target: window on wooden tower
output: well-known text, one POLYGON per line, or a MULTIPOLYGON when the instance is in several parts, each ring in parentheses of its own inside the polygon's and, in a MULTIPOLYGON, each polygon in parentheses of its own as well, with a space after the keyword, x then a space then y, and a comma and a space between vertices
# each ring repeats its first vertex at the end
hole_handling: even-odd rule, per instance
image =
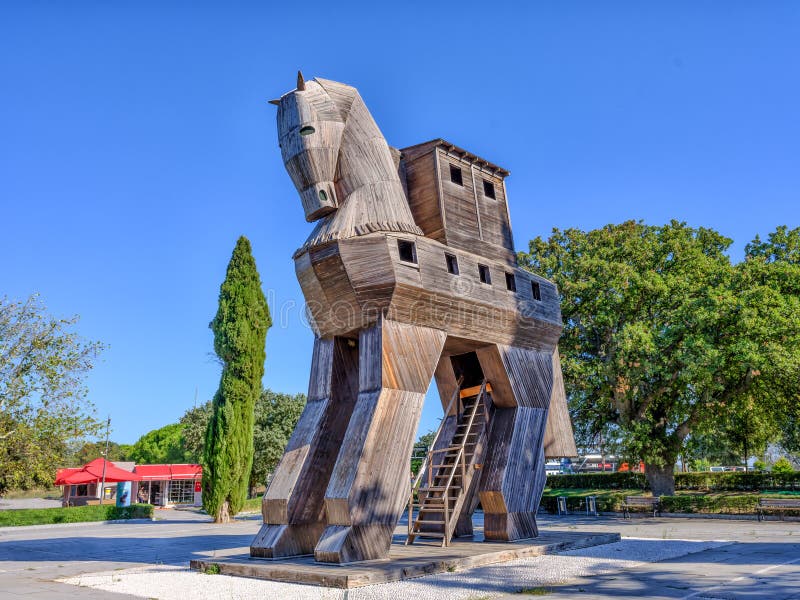
POLYGON ((484 179, 483 182, 484 195, 489 198, 496 199, 495 188, 493 183, 484 179))
POLYGON ((463 187, 462 170, 458 167, 450 164, 450 178, 452 182, 463 187))
POLYGON ((531 281, 532 292, 533 298, 534 300, 541 301, 541 294, 540 285, 539 283, 535 281, 531 281))
POLYGON ((417 264, 417 259, 415 243, 407 240, 398 240, 398 244, 399 256, 401 261, 410 263, 417 264))
POLYGON ((447 268, 448 272, 455 275, 459 275, 459 271, 457 257, 454 255, 445 253, 445 255, 447 268))
POLYGON ((491 279, 490 272, 488 266, 479 264, 478 267, 480 280, 482 283, 490 285, 491 283, 491 279))
POLYGON ((507 290, 514 292, 516 291, 516 286, 515 277, 513 273, 508 273, 508 271, 505 275, 507 290))

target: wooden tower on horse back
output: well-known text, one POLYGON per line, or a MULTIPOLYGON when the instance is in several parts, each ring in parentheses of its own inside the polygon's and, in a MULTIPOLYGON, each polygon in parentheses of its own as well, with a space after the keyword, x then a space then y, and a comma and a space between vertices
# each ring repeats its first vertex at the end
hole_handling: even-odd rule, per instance
POLYGON ((406 507, 420 506, 409 526, 408 544, 426 538, 447 545, 453 536, 472 534, 471 516, 479 501, 483 508, 486 540, 515 540, 537 536, 536 515, 545 481, 544 457, 576 455, 556 345, 562 328, 557 290, 552 282, 517 268, 504 184, 507 171, 439 138, 399 151, 388 145, 355 87, 318 78, 307 82, 299 74, 297 88, 277 100, 279 141, 284 163, 299 193, 307 220, 318 224, 293 257, 315 332, 308 402, 263 498, 263 526, 251 545, 251 556, 269 558, 313 554, 318 561, 342 563, 382 558, 388 554, 393 532, 406 507), (409 484, 410 458, 426 391, 434 376, 446 416, 413 490, 409 484))

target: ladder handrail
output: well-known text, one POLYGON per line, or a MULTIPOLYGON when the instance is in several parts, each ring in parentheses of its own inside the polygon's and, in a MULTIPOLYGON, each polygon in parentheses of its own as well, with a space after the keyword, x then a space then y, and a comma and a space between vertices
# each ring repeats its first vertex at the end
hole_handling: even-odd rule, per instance
POLYGON ((456 389, 448 405, 443 418, 431 444, 429 447, 430 449, 423 462, 420 467, 419 471, 411 487, 411 493, 413 498, 413 493, 420 483, 422 475, 426 470, 431 460, 431 455, 437 451, 433 450, 446 421, 448 415, 455 401, 459 396, 460 388, 463 381, 463 377, 460 377, 457 382, 456 389))
MULTIPOLYGON (((475 416, 479 405, 482 400, 486 384, 485 379, 476 398, 476 401, 472 408, 466 428, 467 434, 471 431, 475 416)), ((465 435, 453 464, 457 467, 460 461, 462 469, 462 481, 461 485, 464 486, 465 482, 464 478, 466 469, 464 448, 466 444, 467 435, 465 435)), ((445 527, 445 537, 444 539, 445 545, 449 545, 450 531, 449 514, 449 503, 445 503, 445 511, 444 515, 445 527)), ((445 494, 448 495, 450 486, 455 475, 456 470, 454 467, 444 487, 446 488, 445 494)))
MULTIPOLYGON (((467 457, 466 448, 469 437, 476 434, 473 430, 476 424, 476 416, 485 399, 484 397, 490 387, 486 378, 482 383, 468 414, 464 414, 465 421, 457 424, 457 429, 464 427, 464 433, 459 434, 462 439, 458 444, 435 450, 433 448, 438 439, 454 401, 458 399, 460 404, 462 393, 460 389, 463 379, 460 378, 456 393, 449 403, 445 416, 437 431, 429 451, 412 485, 408 506, 408 536, 406 543, 412 543, 419 533, 415 533, 416 524, 413 520, 414 492, 421 481, 423 473, 427 471, 428 479, 428 488, 432 487, 432 472, 435 465, 438 474, 437 478, 446 478, 444 485, 437 484, 436 490, 443 490, 441 500, 444 528, 442 546, 449 546, 450 538, 454 532, 453 519, 459 500, 466 491, 467 457), (434 463, 434 455, 441 453, 452 453, 456 454, 441 464, 434 463), (450 496, 453 486, 453 481, 460 467, 461 484, 456 487, 457 496, 450 496), (456 499, 456 506, 451 508, 450 499, 456 499), (445 462, 452 459, 451 463, 445 462)), ((430 489, 423 499, 421 487, 418 504, 421 510, 431 498, 430 489)), ((470 473, 474 460, 474 450, 470 461, 470 473)))
MULTIPOLYGON (((443 418, 438 428, 427 453, 414 480, 411 485, 408 504, 408 528, 409 536, 412 536, 413 526, 412 522, 414 499, 414 491, 419 487, 423 473, 430 470, 429 466, 432 462, 433 450, 446 421, 454 402, 459 397, 463 380, 463 376, 458 378, 456 388, 452 397, 447 407, 443 418)), ((429 480, 431 475, 429 471, 429 480)))

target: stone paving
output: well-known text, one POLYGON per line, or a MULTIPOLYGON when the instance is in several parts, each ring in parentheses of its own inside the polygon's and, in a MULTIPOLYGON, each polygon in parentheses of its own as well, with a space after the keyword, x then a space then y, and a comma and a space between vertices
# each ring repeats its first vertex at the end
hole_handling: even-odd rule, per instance
MULTIPOLYGON (((562 598, 769 598, 773 600, 800 599, 800 522, 770 522, 636 517, 630 520, 613 517, 592 518, 543 516, 539 524, 548 530, 617 531, 624 537, 656 540, 726 540, 734 543, 709 547, 699 552, 652 563, 640 563, 625 570, 594 575, 535 591, 562 598)), ((190 559, 220 557, 237 553, 250 542, 260 523, 258 515, 226 525, 214 525, 203 515, 185 511, 157 511, 158 522, 148 523, 98 524, 94 523, 66 526, 0 529, 0 598, 128 598, 133 597, 94 589, 65 585, 54 580, 77 575, 158 565, 185 566, 190 559)), ((485 595, 477 584, 475 598, 485 595)))

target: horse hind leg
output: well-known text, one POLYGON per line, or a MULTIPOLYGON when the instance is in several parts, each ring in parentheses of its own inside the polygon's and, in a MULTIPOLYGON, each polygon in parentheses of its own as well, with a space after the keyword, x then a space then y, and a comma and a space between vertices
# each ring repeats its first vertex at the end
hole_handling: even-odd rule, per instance
POLYGON ((388 555, 394 529, 408 500, 409 491, 410 457, 425 395, 443 348, 445 333, 439 330, 399 323, 381 317, 376 324, 359 332, 359 393, 325 497, 328 524, 315 549, 316 561, 342 563, 382 558, 388 555))
POLYGON ((339 441, 343 436, 355 404, 358 388, 358 352, 352 340, 342 338, 324 339, 316 338, 314 346, 308 400, 263 500, 262 509, 264 524, 251 544, 250 553, 252 557, 275 558, 311 554, 325 528, 324 495, 337 457, 339 441))
POLYGON ((549 406, 556 377, 557 358, 553 353, 508 346, 493 345, 479 349, 477 353, 484 373, 492 385, 492 397, 495 408, 493 415, 485 465, 479 488, 480 501, 484 511, 484 536, 486 540, 510 541, 538 536, 536 515, 546 480, 543 445, 549 406))

